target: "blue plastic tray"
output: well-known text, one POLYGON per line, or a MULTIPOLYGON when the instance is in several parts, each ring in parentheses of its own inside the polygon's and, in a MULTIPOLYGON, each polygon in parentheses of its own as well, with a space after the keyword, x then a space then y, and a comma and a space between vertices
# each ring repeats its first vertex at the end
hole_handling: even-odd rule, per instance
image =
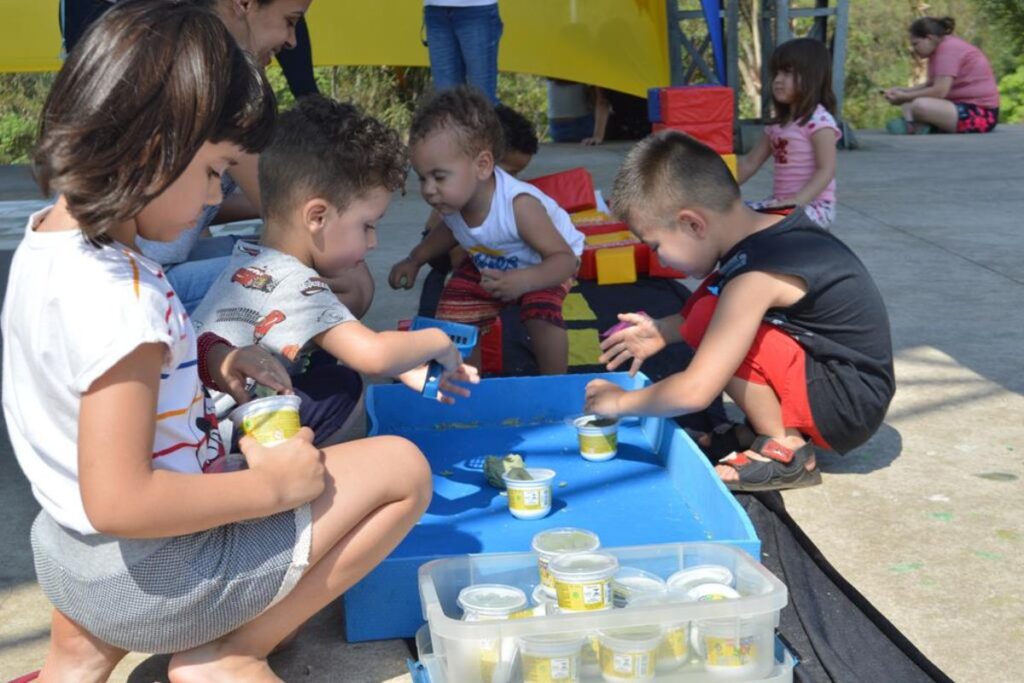
POLYGON ((759 560, 760 545, 750 521, 692 441, 674 422, 660 418, 626 419, 619 427, 619 455, 604 463, 587 462, 579 455, 577 436, 570 418, 581 414, 585 383, 600 376, 632 389, 651 383, 642 373, 633 379, 623 372, 608 374, 486 379, 473 388, 473 396, 452 406, 426 402, 401 385, 371 385, 367 401, 370 435, 395 434, 411 439, 426 453, 434 472, 434 497, 426 514, 388 559, 344 596, 347 637, 350 642, 412 636, 423 622, 417 590, 416 572, 421 563, 444 556, 529 550, 533 535, 546 528, 575 525, 595 531, 608 547, 705 540, 733 543, 759 560), (541 520, 519 521, 508 512, 506 498, 485 482, 482 466, 485 455, 523 454, 529 466, 556 469, 552 513, 541 520))

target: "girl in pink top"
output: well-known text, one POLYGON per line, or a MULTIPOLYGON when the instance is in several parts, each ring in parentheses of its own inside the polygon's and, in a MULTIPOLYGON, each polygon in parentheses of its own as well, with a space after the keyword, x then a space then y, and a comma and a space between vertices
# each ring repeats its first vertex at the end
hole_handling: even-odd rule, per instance
POLYGON ((770 156, 774 161, 773 192, 768 199, 748 203, 756 210, 780 211, 800 206, 813 221, 823 228, 828 228, 835 220, 835 187, 836 143, 842 134, 833 116, 836 101, 831 86, 831 57, 824 44, 812 38, 800 38, 783 43, 773 53, 770 64, 774 117, 761 138, 750 152, 740 158, 738 165, 738 180, 741 184, 754 175, 770 156))
POLYGON ((952 17, 937 18, 923 17, 914 21, 910 28, 910 39, 914 53, 919 57, 928 59, 928 79, 926 83, 910 88, 888 88, 883 94, 890 103, 902 106, 902 117, 889 122, 886 127, 890 133, 928 133, 933 126, 944 132, 967 133, 986 133, 994 129, 998 121, 1000 100, 997 84, 989 61, 978 48, 952 34, 956 23, 952 17))

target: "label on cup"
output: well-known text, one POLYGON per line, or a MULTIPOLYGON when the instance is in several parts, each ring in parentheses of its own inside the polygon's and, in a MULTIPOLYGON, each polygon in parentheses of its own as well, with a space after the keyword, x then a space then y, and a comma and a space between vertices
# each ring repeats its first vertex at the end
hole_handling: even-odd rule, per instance
POLYGON ((544 509, 550 505, 549 492, 547 488, 538 488, 524 489, 508 488, 509 504, 509 508, 517 510, 531 511, 544 509))
POLYGON ((722 667, 740 667, 751 663, 757 656, 757 649, 756 638, 752 637, 741 638, 731 637, 718 637, 705 635, 706 651, 706 661, 708 665, 722 667))
POLYGON ((492 680, 494 671, 501 659, 501 644, 499 640, 494 639, 480 640, 480 667, 481 675, 484 681, 488 681, 492 680))
POLYGON ((548 568, 549 560, 542 557, 538 557, 538 565, 541 584, 547 588, 554 589, 555 585, 554 579, 548 568))
POLYGON ((556 581, 556 591, 559 608, 575 611, 607 610, 611 605, 610 578, 599 582, 581 583, 571 583, 556 581))
POLYGON ((576 670, 576 659, 572 657, 538 657, 530 655, 523 655, 523 683, 554 683, 560 681, 575 681, 578 677, 576 670))
POLYGON ((617 434, 599 435, 589 435, 579 434, 579 443, 581 453, 589 455, 603 455, 616 450, 617 446, 617 434))
POLYGON ((646 678, 653 669, 654 656, 652 652, 638 653, 616 653, 607 647, 602 647, 600 653, 602 670, 606 675, 633 678, 646 678))
POLYGON ((688 640, 685 626, 678 628, 673 628, 667 631, 662 647, 670 656, 677 660, 685 658, 688 652, 688 640))
POLYGON ((266 446, 271 446, 282 442, 297 434, 301 427, 298 411, 285 409, 281 410, 259 412, 255 414, 247 415, 242 419, 242 432, 266 446))

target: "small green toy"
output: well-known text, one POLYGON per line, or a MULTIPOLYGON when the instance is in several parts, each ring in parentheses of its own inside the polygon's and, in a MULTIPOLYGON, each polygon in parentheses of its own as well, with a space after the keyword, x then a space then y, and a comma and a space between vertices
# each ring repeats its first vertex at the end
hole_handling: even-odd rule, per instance
POLYGON ((484 473, 489 484, 502 491, 506 488, 503 475, 515 480, 532 480, 531 476, 525 468, 525 462, 520 454, 509 454, 503 457, 499 456, 486 456, 484 464, 484 473))

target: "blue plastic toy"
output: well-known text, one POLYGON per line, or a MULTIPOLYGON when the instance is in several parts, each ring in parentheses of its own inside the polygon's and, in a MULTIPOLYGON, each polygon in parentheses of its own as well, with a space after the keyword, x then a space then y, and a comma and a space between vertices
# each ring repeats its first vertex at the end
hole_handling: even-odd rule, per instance
MULTIPOLYGON (((411 322, 410 330, 414 331, 429 328, 438 328, 443 330, 457 347, 464 358, 468 357, 477 343, 478 337, 478 329, 474 326, 421 316, 415 316, 411 322)), ((427 377, 421 394, 427 398, 434 399, 438 398, 440 378, 445 368, 437 361, 431 361, 428 367, 427 377)))

